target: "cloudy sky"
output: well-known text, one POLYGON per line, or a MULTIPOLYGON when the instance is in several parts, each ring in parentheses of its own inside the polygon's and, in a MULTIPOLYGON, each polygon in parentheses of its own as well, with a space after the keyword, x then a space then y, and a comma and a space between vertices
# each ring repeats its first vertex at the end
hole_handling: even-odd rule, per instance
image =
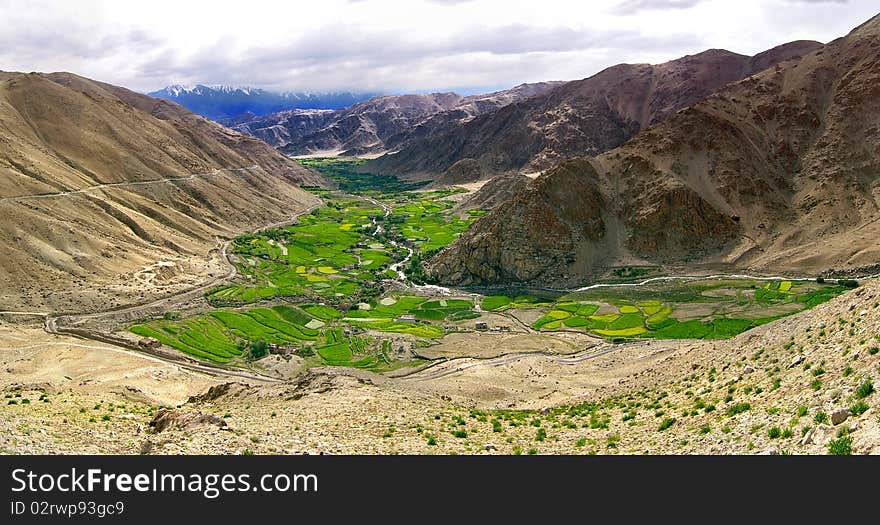
POLYGON ((584 78, 619 62, 661 62, 716 46, 749 55, 794 39, 813 39, 828 43, 879 12, 877 0, 649 0, 569 1, 547 0, 442 0, 198 1, 0 0, 0 71, 68 71, 146 92, 174 83, 247 85, 277 90, 310 91, 354 90, 393 93, 455 89, 466 92, 513 86, 522 82, 584 78))

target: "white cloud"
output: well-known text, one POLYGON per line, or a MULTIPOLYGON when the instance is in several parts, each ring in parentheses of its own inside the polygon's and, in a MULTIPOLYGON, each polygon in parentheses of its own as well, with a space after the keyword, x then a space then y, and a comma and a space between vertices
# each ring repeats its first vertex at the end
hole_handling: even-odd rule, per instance
POLYGON ((609 0, 604 2, 467 0, 325 0, 321 2, 249 1, 188 2, 156 0, 147 3, 92 0, 64 1, 0 0, 0 69, 28 71, 67 71, 145 91, 173 83, 228 83, 289 90, 375 90, 391 92, 502 87, 526 81, 583 78, 618 62, 660 62, 716 46, 749 55, 793 39, 809 38, 825 41, 841 36, 876 13, 873 1, 807 0, 609 0))

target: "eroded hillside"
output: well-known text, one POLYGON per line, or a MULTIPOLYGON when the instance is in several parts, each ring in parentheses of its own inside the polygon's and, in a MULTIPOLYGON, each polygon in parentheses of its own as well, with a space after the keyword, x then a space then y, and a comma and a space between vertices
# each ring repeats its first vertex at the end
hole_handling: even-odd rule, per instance
POLYGON ((47 75, 4 73, 0 77, 0 210, 0 248, 4 253, 0 267, 0 309, 59 309, 71 311, 112 306, 158 294, 227 272, 218 250, 222 239, 290 217, 318 201, 297 186, 301 183, 320 183, 320 177, 287 159, 262 142, 231 131, 192 114, 177 105, 65 73, 47 75))
POLYGON ((605 272, 610 263, 648 262, 672 267, 685 265, 809 274, 831 269, 856 269, 880 262, 878 207, 880 192, 880 61, 880 18, 875 18, 847 35, 798 60, 784 63, 732 85, 644 131, 623 146, 590 160, 572 160, 544 173, 525 190, 483 218, 431 263, 431 269, 444 283, 496 283, 510 281, 575 284, 605 272), (578 231, 588 227, 595 235, 586 238, 578 231), (605 228, 597 229, 592 225, 600 218, 605 228))

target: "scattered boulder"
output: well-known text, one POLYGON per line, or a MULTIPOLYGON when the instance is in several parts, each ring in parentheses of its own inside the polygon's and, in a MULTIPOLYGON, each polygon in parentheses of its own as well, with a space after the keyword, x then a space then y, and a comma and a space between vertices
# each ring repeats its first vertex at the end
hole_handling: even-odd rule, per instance
POLYGON ((812 441, 813 436, 815 432, 815 427, 811 427, 803 437, 800 442, 800 445, 803 446, 810 444, 812 441))
POLYGON ((246 390, 251 389, 248 385, 238 382, 229 382, 212 386, 203 394, 192 396, 186 401, 189 403, 205 403, 210 402, 225 396, 232 396, 237 395, 246 390))
POLYGON ((743 370, 742 374, 745 375, 753 373, 756 370, 750 365, 745 365, 743 369, 743 370))
POLYGON ((809 432, 802 443, 803 444, 807 444, 811 443, 817 445, 823 446, 836 436, 836 432, 834 428, 826 425, 819 425, 809 432), (807 436, 809 436, 809 440, 807 440, 807 436))
POLYGON ((494 444, 490 443, 486 443, 483 447, 485 451, 496 451, 497 449, 494 444))
POLYGON ((152 451, 154 447, 153 443, 149 440, 144 440, 140 446, 139 451, 139 455, 149 455, 152 451))
POLYGON ((803 362, 805 358, 803 355, 798 355, 793 358, 793 360, 789 363, 788 367, 789 369, 793 368, 797 366, 803 362))
POLYGON ((192 430, 201 426, 216 426, 222 428, 228 426, 224 419, 212 414, 195 411, 184 412, 179 410, 161 409, 149 424, 153 433, 159 433, 169 429, 186 430, 192 430))
POLYGON ((831 421, 834 426, 838 425, 846 420, 850 415, 849 409, 841 408, 843 409, 838 409, 832 412, 831 417, 831 421))

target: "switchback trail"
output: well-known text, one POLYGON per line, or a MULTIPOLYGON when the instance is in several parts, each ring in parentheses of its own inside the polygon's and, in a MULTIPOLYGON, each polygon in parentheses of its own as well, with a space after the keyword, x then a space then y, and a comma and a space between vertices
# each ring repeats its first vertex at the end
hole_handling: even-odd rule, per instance
POLYGON ((0 203, 6 202, 35 199, 43 199, 56 198, 86 193, 92 191, 109 188, 143 186, 174 182, 186 181, 201 177, 216 176, 224 172, 230 172, 245 171, 258 168, 257 164, 249 167, 237 168, 226 168, 216 169, 210 172, 199 173, 195 173, 182 177, 171 177, 160 179, 141 181, 109 183, 98 184, 79 189, 49 193, 24 195, 4 197, 0 198, 0 203))
POLYGON ((457 374, 472 368, 483 367, 496 367, 511 363, 525 358, 537 356, 562 365, 573 365, 584 361, 591 360, 621 349, 662 343, 664 341, 637 341, 623 344, 600 343, 592 344, 576 354, 562 355, 539 352, 521 352, 501 355, 496 357, 482 359, 466 357, 461 357, 437 362, 436 364, 420 369, 409 374, 396 376, 398 379, 409 381, 430 381, 457 374))

